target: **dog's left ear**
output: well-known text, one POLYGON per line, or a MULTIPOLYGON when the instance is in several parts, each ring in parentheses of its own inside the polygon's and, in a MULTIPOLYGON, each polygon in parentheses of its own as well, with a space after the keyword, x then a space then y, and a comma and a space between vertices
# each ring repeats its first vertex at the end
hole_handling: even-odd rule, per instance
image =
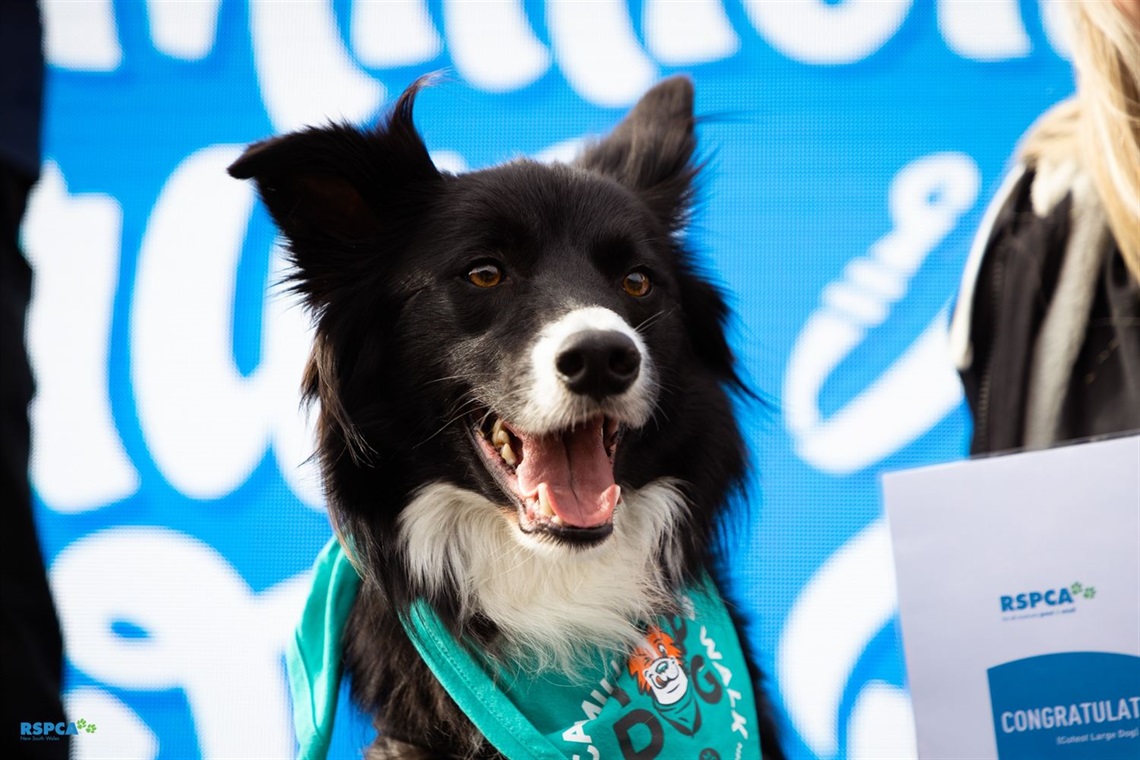
POLYGON ((410 188, 438 183, 440 175, 414 125, 412 114, 416 96, 430 81, 430 77, 421 77, 400 96, 389 114, 374 130, 361 130, 343 123, 311 128, 252 144, 227 170, 237 179, 254 179, 265 204, 284 234, 294 242, 304 238, 315 242, 321 237, 349 243, 371 236, 388 226, 407 203, 410 188))
POLYGON ((254 179, 265 205, 288 242, 295 274, 291 275, 296 290, 305 294, 312 306, 324 307, 340 293, 356 289, 377 260, 398 249, 443 181, 415 127, 412 116, 415 97, 430 79, 421 77, 402 94, 391 111, 373 130, 362 130, 342 123, 310 128, 254 144, 228 168, 231 175, 240 179, 254 179))
POLYGON ((675 76, 664 80, 648 91, 610 135, 586 150, 576 162, 579 166, 611 177, 638 194, 650 207, 658 218, 672 230, 678 229, 684 222, 698 168, 692 162, 696 144, 693 113, 694 93, 692 82, 685 76, 675 76))

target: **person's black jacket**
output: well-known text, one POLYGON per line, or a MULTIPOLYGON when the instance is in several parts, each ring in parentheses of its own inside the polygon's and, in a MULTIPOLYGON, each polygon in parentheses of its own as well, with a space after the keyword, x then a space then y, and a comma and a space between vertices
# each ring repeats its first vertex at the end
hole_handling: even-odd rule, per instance
POLYGON ((951 328, 951 342, 974 423, 971 454, 1040 447, 1059 442, 1140 429, 1140 286, 1130 274, 1105 222, 1104 212, 1086 174, 1073 164, 1051 169, 1018 168, 1008 179, 987 214, 970 255, 951 328))

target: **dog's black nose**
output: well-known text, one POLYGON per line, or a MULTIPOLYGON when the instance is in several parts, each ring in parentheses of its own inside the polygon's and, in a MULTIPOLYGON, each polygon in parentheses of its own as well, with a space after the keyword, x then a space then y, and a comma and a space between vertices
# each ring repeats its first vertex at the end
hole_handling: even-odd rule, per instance
POLYGON ((629 389, 638 376, 641 364, 641 353, 630 337, 618 331, 595 330, 582 332, 570 337, 555 358, 555 365, 562 381, 570 391, 597 399, 619 394, 629 389))

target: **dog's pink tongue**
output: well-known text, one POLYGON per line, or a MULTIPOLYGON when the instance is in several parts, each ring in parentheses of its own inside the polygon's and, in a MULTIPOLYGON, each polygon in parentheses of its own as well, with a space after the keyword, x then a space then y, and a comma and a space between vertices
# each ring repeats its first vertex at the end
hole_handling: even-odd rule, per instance
POLYGON ((525 497, 538 498, 541 485, 551 508, 566 526, 584 528, 600 526, 611 520, 621 489, 615 484, 612 464, 606 454, 603 442, 602 419, 575 428, 573 432, 556 433, 543 436, 519 436, 523 445, 522 459, 516 470, 520 491, 525 497))

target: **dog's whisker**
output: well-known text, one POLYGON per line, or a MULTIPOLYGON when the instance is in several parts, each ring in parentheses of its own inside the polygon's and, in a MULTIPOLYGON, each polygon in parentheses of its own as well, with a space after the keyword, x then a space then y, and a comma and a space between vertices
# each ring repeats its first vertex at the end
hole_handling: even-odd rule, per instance
POLYGON ((427 437, 417 443, 413 444, 411 448, 417 448, 427 443, 439 435, 450 426, 463 419, 466 415, 464 410, 468 407, 479 403, 477 399, 469 399, 453 412, 449 417, 437 430, 427 437))
POLYGON ((425 385, 429 385, 458 380, 464 380, 466 376, 459 374, 435 378, 426 382, 425 385))
POLYGON ((676 309, 662 309, 645 319, 634 328, 637 332, 641 332, 647 329, 666 316, 672 314, 676 309))

